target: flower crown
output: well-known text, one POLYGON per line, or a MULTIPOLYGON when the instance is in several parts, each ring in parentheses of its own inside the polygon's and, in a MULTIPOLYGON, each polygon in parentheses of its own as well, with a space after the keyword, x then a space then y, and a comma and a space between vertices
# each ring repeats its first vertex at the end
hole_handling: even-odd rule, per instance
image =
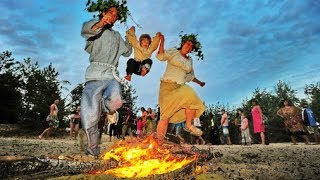
POLYGON ((127 6, 126 5, 127 1, 125 0, 121 0, 121 4, 119 1, 113 0, 97 0, 97 2, 94 2, 90 0, 88 0, 86 4, 86 10, 89 12, 97 12, 101 13, 106 11, 107 10, 112 7, 116 7, 118 11, 118 16, 117 20, 119 20, 121 24, 122 23, 126 22, 129 11, 127 6))
POLYGON ((204 56, 202 52, 202 48, 201 44, 197 39, 197 34, 183 34, 185 35, 180 34, 179 36, 181 39, 181 44, 180 44, 182 48, 182 45, 187 41, 191 41, 193 44, 192 52, 195 52, 195 55, 199 57, 197 58, 203 60, 204 58, 204 56))

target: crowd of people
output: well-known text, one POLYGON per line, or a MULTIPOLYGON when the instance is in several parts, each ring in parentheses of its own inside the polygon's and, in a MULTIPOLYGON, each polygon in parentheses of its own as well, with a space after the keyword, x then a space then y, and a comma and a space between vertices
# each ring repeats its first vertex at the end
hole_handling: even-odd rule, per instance
MULTIPOLYGON (((241 138, 240 143, 238 139, 231 140, 229 127, 230 121, 229 116, 225 109, 221 109, 221 116, 220 123, 216 124, 217 121, 213 119, 213 114, 209 112, 210 127, 205 130, 212 132, 204 132, 210 135, 205 137, 191 133, 186 127, 186 122, 168 123, 168 130, 165 136, 169 135, 174 136, 179 143, 184 144, 186 143, 203 145, 208 144, 225 144, 229 145, 234 144, 250 145, 253 143, 261 143, 263 146, 267 144, 265 136, 266 128, 266 122, 263 121, 264 115, 260 106, 256 99, 251 99, 252 107, 251 112, 246 112, 240 108, 237 109, 237 117, 241 120, 238 124, 232 121, 236 126, 241 138), (259 136, 260 140, 254 142, 251 132, 259 136)), ((134 113, 131 106, 124 104, 125 113, 120 115, 117 110, 113 113, 103 113, 100 118, 98 127, 99 131, 100 143, 102 134, 108 135, 109 142, 130 137, 143 138, 147 136, 156 134, 159 121, 161 116, 159 110, 161 108, 155 109, 141 107, 137 113, 134 113)), ((313 135, 314 140, 318 145, 320 142, 319 125, 316 120, 313 111, 307 107, 307 103, 303 102, 301 108, 294 106, 292 102, 286 99, 281 102, 281 105, 277 112, 278 116, 283 119, 283 123, 293 144, 297 144, 297 137, 301 137, 305 144, 310 144, 309 135, 313 135)), ((50 113, 47 118, 48 126, 39 136, 39 139, 47 138, 58 126, 58 107, 59 101, 57 98, 50 107, 50 113)), ((76 106, 69 116, 70 122, 70 139, 77 139, 81 127, 80 114, 80 106, 76 106)), ((196 128, 203 131, 201 118, 194 118, 191 123, 196 128)))

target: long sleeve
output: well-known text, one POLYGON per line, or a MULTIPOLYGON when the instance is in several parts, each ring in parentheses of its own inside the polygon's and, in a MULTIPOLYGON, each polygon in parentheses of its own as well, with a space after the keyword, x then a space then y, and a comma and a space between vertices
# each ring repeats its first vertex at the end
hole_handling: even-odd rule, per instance
POLYGON ((150 52, 151 54, 153 52, 158 48, 160 40, 159 36, 154 36, 156 37, 153 37, 152 41, 148 49, 150 52))
POLYGON ((120 50, 122 51, 122 55, 125 57, 129 57, 132 53, 132 47, 128 41, 127 36, 125 42, 121 37, 120 44, 120 50))
POLYGON ((165 50, 164 52, 160 54, 158 52, 156 56, 158 60, 163 61, 167 61, 172 55, 172 51, 170 50, 165 50))
POLYGON ((140 47, 140 45, 139 41, 138 41, 134 31, 132 30, 134 29, 130 29, 126 31, 126 36, 128 41, 131 45, 132 47, 136 48, 140 47))
POLYGON ((91 20, 84 23, 83 24, 81 33, 82 37, 86 38, 87 39, 100 33, 102 28, 101 27, 98 31, 97 29, 96 31, 91 29, 92 26, 98 22, 98 20, 94 19, 91 20))
POLYGON ((194 73, 193 68, 190 73, 186 74, 186 79, 185 77, 187 83, 188 82, 189 82, 193 80, 195 76, 194 73))

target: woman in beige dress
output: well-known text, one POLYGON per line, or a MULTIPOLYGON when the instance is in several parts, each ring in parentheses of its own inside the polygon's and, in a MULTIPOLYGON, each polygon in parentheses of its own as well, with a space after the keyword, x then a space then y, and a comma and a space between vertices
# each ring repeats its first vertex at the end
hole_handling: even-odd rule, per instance
POLYGON ((185 83, 192 81, 201 86, 205 86, 205 83, 197 79, 194 74, 192 59, 187 55, 190 53, 202 47, 194 34, 182 36, 181 47, 179 48, 172 48, 164 51, 164 37, 161 33, 160 38, 160 45, 157 57, 160 61, 167 61, 167 66, 165 72, 162 77, 160 83, 159 97, 160 115, 160 120, 157 127, 157 136, 161 141, 167 132, 168 123, 176 124, 185 121, 186 129, 188 131, 192 134, 198 136, 202 136, 202 131, 191 124, 192 120, 199 117, 204 112, 205 108, 203 101, 198 96, 194 90, 185 83))

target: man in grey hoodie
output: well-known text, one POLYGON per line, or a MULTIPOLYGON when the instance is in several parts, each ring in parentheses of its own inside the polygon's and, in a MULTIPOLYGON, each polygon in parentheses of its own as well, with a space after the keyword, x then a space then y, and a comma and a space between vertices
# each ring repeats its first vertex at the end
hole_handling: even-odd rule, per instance
POLYGON ((124 41, 119 32, 112 29, 113 24, 118 20, 119 20, 117 7, 109 7, 108 9, 100 14, 100 20, 94 19, 84 23, 82 29, 81 35, 87 40, 85 49, 90 55, 90 64, 86 70, 85 77, 86 81, 81 100, 81 119, 83 127, 87 135, 88 142, 86 150, 86 153, 97 157, 100 153, 99 144, 99 135, 98 124, 101 113, 104 112, 111 114, 121 107, 123 102, 121 95, 121 89, 120 80, 116 72, 120 56, 129 57, 132 52, 132 48, 127 41, 124 41))

